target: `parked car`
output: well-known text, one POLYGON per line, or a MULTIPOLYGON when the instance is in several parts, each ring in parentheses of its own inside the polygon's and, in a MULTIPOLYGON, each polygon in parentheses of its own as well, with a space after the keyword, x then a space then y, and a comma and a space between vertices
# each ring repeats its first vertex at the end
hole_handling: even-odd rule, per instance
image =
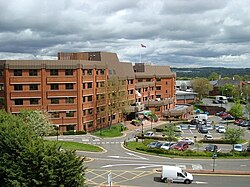
POLYGON ((167 150, 168 150, 172 147, 171 146, 175 144, 174 142, 166 142, 162 144, 160 148, 167 150))
POLYGON ((181 126, 179 125, 177 125, 175 129, 175 132, 182 132, 181 126))
POLYGON ((189 125, 187 124, 182 124, 180 125, 182 130, 188 130, 189 129, 189 125))
POLYGON ((241 144, 235 144, 233 148, 234 151, 240 152, 244 151, 244 146, 241 144))
POLYGON ((194 140, 190 138, 183 138, 180 140, 178 141, 183 141, 188 143, 189 145, 193 145, 194 144, 194 140))
POLYGON ((198 128, 198 132, 203 133, 208 133, 208 130, 206 126, 203 125, 198 128))
POLYGON ((239 126, 246 127, 249 125, 249 122, 245 120, 244 120, 238 124, 239 126))
POLYGON ((215 124, 214 129, 217 131, 220 125, 221 126, 220 124, 219 124, 215 124))
POLYGON ((142 123, 142 121, 137 119, 133 119, 131 122, 131 124, 132 124, 136 126, 140 126, 142 123))
POLYGON ((226 131, 225 127, 223 126, 219 126, 217 132, 221 133, 225 133, 226 131))
POLYGON ((213 144, 209 144, 205 147, 205 151, 216 152, 216 151, 219 152, 220 150, 218 146, 213 144))
POLYGON ((196 125, 191 125, 193 124, 189 125, 189 129, 193 130, 196 129, 196 125))
POLYGON ((246 148, 246 151, 249 152, 250 152, 250 146, 249 144, 246 148))
POLYGON ((156 133, 149 131, 145 133, 144 136, 151 136, 151 137, 156 135, 154 134, 156 133))
POLYGON ((238 125, 244 120, 242 119, 236 119, 234 123, 234 124, 238 125))
POLYGON ((147 147, 152 148, 159 148, 163 145, 162 144, 161 142, 152 142, 148 144, 147 147))
POLYGON ((219 100, 213 100, 214 105, 215 104, 219 104, 220 103, 219 100))
POLYGON ((230 114, 226 116, 221 117, 224 119, 222 120, 234 120, 235 118, 231 115, 230 114))
POLYGON ((207 140, 213 140, 213 136, 211 134, 207 134, 203 136, 205 137, 202 139, 207 140))
POLYGON ((175 149, 181 151, 185 151, 189 146, 187 142, 183 141, 180 141, 178 142, 171 147, 173 149, 175 149))
POLYGON ((207 124, 206 126, 208 130, 212 130, 213 128, 214 127, 210 124, 207 124))

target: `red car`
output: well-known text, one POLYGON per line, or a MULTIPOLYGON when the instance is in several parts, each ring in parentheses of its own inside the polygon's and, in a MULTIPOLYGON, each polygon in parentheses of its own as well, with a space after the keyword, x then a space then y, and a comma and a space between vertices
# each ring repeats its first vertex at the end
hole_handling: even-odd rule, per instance
POLYGON ((185 151, 189 146, 187 142, 183 141, 180 141, 178 142, 172 146, 172 148, 180 151, 185 151))

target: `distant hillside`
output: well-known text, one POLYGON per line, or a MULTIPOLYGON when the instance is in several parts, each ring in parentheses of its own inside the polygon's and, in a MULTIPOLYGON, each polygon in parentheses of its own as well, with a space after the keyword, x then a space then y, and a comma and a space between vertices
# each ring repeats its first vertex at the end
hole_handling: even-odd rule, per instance
POLYGON ((214 72, 215 72, 222 76, 222 78, 225 77, 233 77, 234 75, 247 76, 249 77, 250 75, 250 68, 232 68, 214 67, 203 67, 201 68, 171 68, 173 72, 176 72, 177 76, 177 78, 186 77, 192 78, 197 77, 203 77, 208 78, 211 73, 214 72))

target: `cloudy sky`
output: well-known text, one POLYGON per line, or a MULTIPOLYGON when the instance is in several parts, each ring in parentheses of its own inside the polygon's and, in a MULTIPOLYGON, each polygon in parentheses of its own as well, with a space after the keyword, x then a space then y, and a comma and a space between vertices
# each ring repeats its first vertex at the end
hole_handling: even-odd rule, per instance
POLYGON ((68 51, 74 52, 85 51, 104 51, 117 53, 121 61, 140 62, 140 53, 142 58, 142 62, 170 65, 172 67, 202 67, 206 66, 225 67, 250 67, 250 0, 152 0, 81 0, 0 0, 0 59, 56 59, 57 52, 68 51), (144 44, 147 48, 141 48, 139 44, 144 44))

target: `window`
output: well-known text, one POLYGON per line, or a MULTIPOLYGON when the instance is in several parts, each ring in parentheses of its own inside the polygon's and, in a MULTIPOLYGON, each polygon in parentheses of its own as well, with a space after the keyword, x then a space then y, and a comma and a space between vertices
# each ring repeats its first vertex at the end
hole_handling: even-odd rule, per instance
POLYGON ((133 94, 134 92, 134 90, 129 90, 129 94, 133 94))
POLYGON ((157 83, 159 81, 161 81, 161 78, 156 78, 157 83))
POLYGON ((155 109, 155 111, 160 111, 160 106, 156 106, 155 109))
POLYGON ((30 98, 30 105, 34 105, 39 104, 39 99, 37 98, 30 98))
POLYGON ((168 90, 166 90, 165 93, 168 93, 168 90))
POLYGON ((3 91, 4 89, 4 84, 2 82, 0 85, 0 91, 3 91))
POLYGON ((161 90, 161 86, 156 86, 156 90, 161 90))
POLYGON ((57 76, 58 74, 58 69, 51 69, 50 71, 50 75, 53 76, 57 76))
POLYGON ((66 131, 74 131, 75 129, 74 130, 74 125, 67 125, 66 127, 66 131))
POLYGON ((97 71, 96 69, 96 75, 100 74, 99 73, 98 69, 97 71))
POLYGON ((143 79, 138 79, 138 82, 143 82, 143 79))
POLYGON ((51 84, 51 90, 59 90, 59 84, 51 84))
POLYGON ((83 116, 86 116, 86 110, 83 110, 83 116))
POLYGON ((133 84, 134 82, 134 80, 130 80, 130 84, 133 84))
POLYGON ((100 83, 100 87, 104 87, 104 81, 102 82, 98 82, 100 83))
POLYGON ((74 103, 74 98, 70 97, 67 97, 66 99, 66 103, 74 103))
POLYGON ((101 75, 104 75, 105 74, 105 70, 103 69, 101 69, 100 72, 101 75))
POLYGON ((52 98, 51 100, 51 104, 59 104, 59 98, 52 98))
POLYGON ((166 86, 168 83, 169 82, 166 82, 166 86))
POLYGON ((86 97, 84 95, 83 100, 83 102, 86 102, 86 97))
POLYGON ((105 106, 101 106, 100 109, 101 112, 105 111, 105 106))
POLYGON ((59 118, 60 116, 59 112, 51 112, 50 115, 51 113, 51 118, 59 118))
POLYGON ((146 82, 151 82, 151 80, 152 79, 148 78, 147 77, 146 82))
POLYGON ((67 111, 66 113, 66 117, 74 117, 74 111, 67 111))
POLYGON ((92 115, 91 114, 93 113, 93 109, 88 109, 88 114, 92 115))
POLYGON ((90 83, 87 83, 87 87, 88 89, 92 88, 92 82, 88 82, 90 83))
POLYGON ((31 84, 30 86, 29 84, 30 90, 38 90, 38 85, 36 84, 31 84))
POLYGON ((4 105, 4 98, 0 98, 0 106, 4 105))
POLYGON ((14 101, 15 105, 23 105, 23 99, 15 99, 14 101))
POLYGON ((0 77, 4 76, 3 75, 3 69, 0 69, 0 77))
POLYGON ((83 69, 82 70, 82 74, 85 75, 86 74, 85 71, 87 70, 83 69))
POLYGON ((87 98, 88 102, 92 101, 92 96, 88 96, 87 98))
POLYGON ((14 90, 18 91, 23 90, 23 85, 19 84, 15 84, 17 85, 14 85, 14 90))
POLYGON ((67 69, 66 68, 65 73, 66 76, 73 75, 73 69, 67 69))
POLYGON ((66 83, 65 85, 66 89, 73 89, 74 85, 73 87, 73 83, 66 83))
POLYGON ((91 122, 87 122, 87 126, 90 127, 94 126, 93 125, 93 121, 89 121, 91 122))
POLYGON ((22 76, 22 71, 23 70, 18 69, 14 70, 14 76, 22 76))
POLYGON ((29 72, 29 76, 38 76, 38 73, 37 69, 30 69, 29 72))
POLYGON ((88 69, 87 72, 88 75, 92 75, 92 69, 88 69))

